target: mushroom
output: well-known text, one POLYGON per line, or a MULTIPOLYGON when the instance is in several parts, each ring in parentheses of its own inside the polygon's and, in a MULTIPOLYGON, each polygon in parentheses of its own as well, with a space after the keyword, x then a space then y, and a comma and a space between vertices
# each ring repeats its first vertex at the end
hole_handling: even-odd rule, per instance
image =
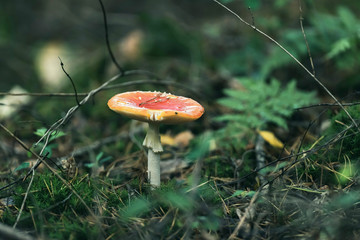
POLYGON ((143 144, 148 150, 148 178, 152 186, 156 187, 160 186, 160 154, 163 150, 160 139, 159 130, 159 123, 172 124, 176 124, 195 120, 201 117, 204 112, 204 108, 197 102, 189 98, 174 95, 167 93, 144 91, 134 91, 117 94, 108 101, 108 107, 112 110, 118 113, 133 119, 141 121, 148 122, 149 125, 146 137, 145 138, 143 144))

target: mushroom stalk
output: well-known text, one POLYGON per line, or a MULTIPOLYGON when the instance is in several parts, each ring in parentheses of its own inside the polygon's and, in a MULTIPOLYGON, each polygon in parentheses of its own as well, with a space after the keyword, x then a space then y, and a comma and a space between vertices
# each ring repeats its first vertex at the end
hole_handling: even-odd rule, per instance
POLYGON ((147 134, 144 140, 143 145, 148 148, 148 178, 150 182, 151 185, 155 187, 159 187, 160 185, 160 154, 163 150, 160 139, 159 128, 159 124, 154 122, 149 122, 149 127, 147 133, 147 134))
POLYGON ((160 185, 160 155, 159 153, 155 153, 150 147, 148 150, 148 179, 150 180, 150 184, 154 187, 159 187, 160 185))
POLYGON ((160 139, 159 128, 159 124, 154 122, 149 122, 149 126, 148 129, 147 134, 142 145, 148 148, 153 150, 155 153, 162 152, 163 150, 160 139))

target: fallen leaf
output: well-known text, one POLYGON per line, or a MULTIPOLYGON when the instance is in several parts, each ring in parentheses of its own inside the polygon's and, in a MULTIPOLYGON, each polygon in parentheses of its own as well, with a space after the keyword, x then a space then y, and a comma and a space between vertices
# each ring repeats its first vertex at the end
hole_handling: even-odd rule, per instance
POLYGON ((161 139, 161 143, 164 145, 168 145, 172 146, 176 145, 175 141, 173 137, 167 134, 165 135, 162 134, 160 135, 161 139))
POLYGON ((174 140, 176 145, 183 147, 184 147, 188 146, 190 142, 194 137, 194 136, 191 131, 187 130, 182 132, 181 132, 175 136, 174 140))
POLYGON ((283 148, 284 146, 284 144, 277 138, 276 137, 273 132, 267 131, 258 131, 259 135, 267 142, 272 146, 276 148, 283 148))
POLYGON ((164 134, 166 135, 161 134, 161 143, 165 145, 176 146, 180 147, 184 147, 188 146, 190 142, 194 137, 194 135, 188 130, 181 132, 174 137, 169 134, 164 134))

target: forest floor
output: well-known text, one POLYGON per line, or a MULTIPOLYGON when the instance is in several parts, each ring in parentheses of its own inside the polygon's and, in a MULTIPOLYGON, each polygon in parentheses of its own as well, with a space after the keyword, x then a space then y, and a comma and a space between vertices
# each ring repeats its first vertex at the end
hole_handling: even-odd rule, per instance
POLYGON ((28 26, 34 31, 28 36, 26 28, 19 28, 27 38, 22 39, 10 31, 0 46, 7 61, 0 70, 1 82, 0 105, 0 202, 0 238, 9 239, 305 239, 360 239, 359 145, 360 106, 358 100, 359 38, 354 32, 360 25, 360 21, 350 5, 330 6, 303 3, 303 8, 285 1, 276 1, 277 7, 256 1, 247 9, 230 0, 225 7, 215 0, 208 8, 208 17, 204 12, 197 16, 193 5, 185 3, 177 5, 166 1, 162 7, 167 10, 159 14, 151 11, 151 1, 144 1, 144 6, 134 9, 132 3, 124 1, 125 10, 120 10, 114 0, 107 5, 129 14, 111 14, 92 4, 78 13, 78 18, 63 19, 56 15, 58 8, 51 3, 43 7, 54 15, 44 15, 49 21, 39 22, 11 5, 7 5, 19 18, 19 26, 28 26), (117 93, 136 90, 168 92, 194 99, 204 107, 205 112, 197 121, 160 126, 161 140, 164 150, 160 155, 161 187, 150 186, 147 168, 148 151, 142 144, 148 129, 147 123, 129 119, 110 110, 107 105, 108 100, 117 93), (46 34, 35 29, 46 29, 51 38, 36 45, 31 52, 16 58, 13 41, 17 47, 39 42, 46 34), (53 29, 59 22, 72 34, 71 41, 64 35, 56 41, 59 29, 53 29), (92 21, 96 21, 97 31, 81 30, 92 21), (253 19, 248 24, 241 16, 246 15, 253 19), (114 27, 114 19, 120 21, 122 28, 114 27), (21 66, 21 71, 13 71, 11 66, 21 66), (119 36, 123 36, 116 41, 108 35, 119 36), (108 17, 108 26, 102 21, 108 17))

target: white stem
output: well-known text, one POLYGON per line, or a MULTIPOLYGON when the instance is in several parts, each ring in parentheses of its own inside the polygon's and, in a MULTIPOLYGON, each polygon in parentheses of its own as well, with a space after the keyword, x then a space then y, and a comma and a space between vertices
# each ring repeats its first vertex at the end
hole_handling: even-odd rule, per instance
POLYGON ((159 123, 149 122, 149 127, 147 133, 147 134, 144 140, 143 145, 148 148, 148 178, 150 182, 150 184, 154 187, 159 187, 160 185, 160 154, 163 150, 160 139, 159 128, 159 123))
POLYGON ((159 153, 155 153, 150 147, 148 150, 148 179, 150 180, 150 184, 155 187, 159 187, 160 185, 160 155, 159 153))
POLYGON ((144 140, 143 145, 149 149, 151 149, 155 152, 162 152, 163 150, 160 139, 159 128, 159 123, 149 122, 149 127, 147 133, 147 134, 144 140))

